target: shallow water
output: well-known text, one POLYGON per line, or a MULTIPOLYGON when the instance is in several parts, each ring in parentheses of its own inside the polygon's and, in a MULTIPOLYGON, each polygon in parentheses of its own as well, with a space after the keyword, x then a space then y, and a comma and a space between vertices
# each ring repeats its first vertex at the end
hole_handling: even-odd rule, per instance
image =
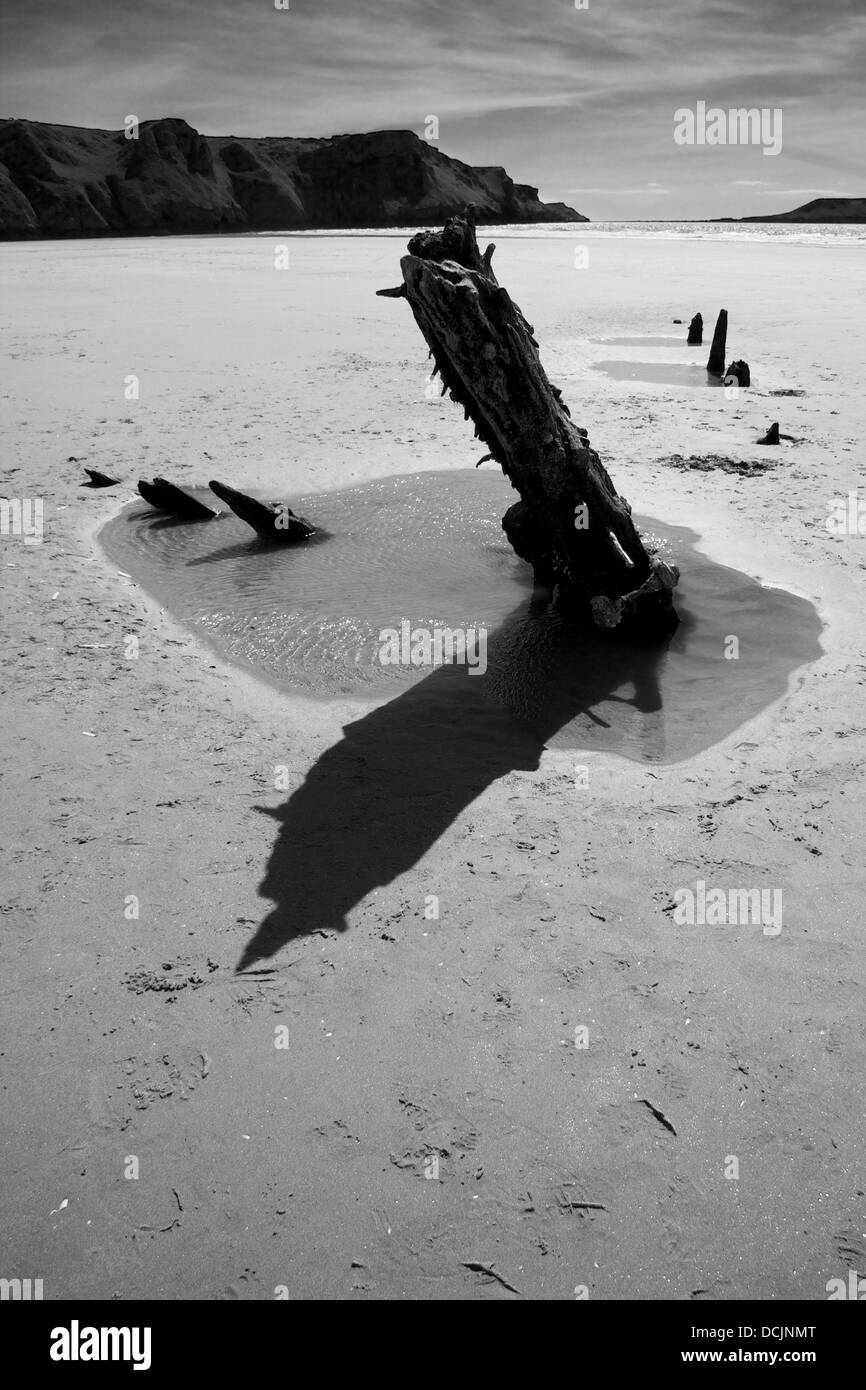
POLYGON ((724 386, 724 379, 707 374, 704 363, 699 364, 631 361, 614 359, 591 363, 592 367, 619 381, 640 381, 689 387, 695 389, 718 388, 724 386))
POLYGON ((107 524, 99 538, 109 558, 230 659, 251 668, 281 688, 316 697, 365 696, 404 710, 409 689, 440 718, 486 702, 511 715, 540 747, 607 749, 640 761, 676 761, 710 746, 784 694, 790 672, 821 655, 819 618, 809 602, 710 561, 695 550, 695 533, 638 518, 641 529, 656 536, 683 571, 676 602, 682 623, 667 644, 645 648, 573 631, 560 617, 531 603, 532 571, 509 550, 499 520, 516 495, 498 471, 457 470, 390 477, 343 490, 286 499, 327 533, 297 548, 267 547, 231 513, 211 522, 175 522, 136 502, 107 524), (434 670, 382 665, 380 633, 388 627, 399 631, 404 620, 415 627, 485 628, 487 672, 449 665, 434 670), (739 659, 725 659, 725 643, 733 635, 739 641, 739 659))
POLYGON ((669 349, 681 347, 686 349, 693 345, 687 344, 687 330, 680 336, 649 335, 635 336, 603 337, 590 339, 593 344, 608 346, 623 346, 647 348, 660 348, 669 349))

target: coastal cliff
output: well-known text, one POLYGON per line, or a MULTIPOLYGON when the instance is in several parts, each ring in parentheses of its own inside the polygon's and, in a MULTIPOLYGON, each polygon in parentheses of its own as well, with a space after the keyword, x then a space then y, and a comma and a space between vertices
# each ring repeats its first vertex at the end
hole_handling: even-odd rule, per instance
POLYGON ((179 117, 141 122, 133 139, 124 132, 80 128, 13 119, 0 120, 0 236, 5 239, 394 226, 438 222, 474 203, 479 223, 581 222, 589 220, 563 203, 542 203, 534 187, 514 183, 502 167, 473 167, 445 155, 410 131, 385 131, 320 138, 204 136, 179 117))

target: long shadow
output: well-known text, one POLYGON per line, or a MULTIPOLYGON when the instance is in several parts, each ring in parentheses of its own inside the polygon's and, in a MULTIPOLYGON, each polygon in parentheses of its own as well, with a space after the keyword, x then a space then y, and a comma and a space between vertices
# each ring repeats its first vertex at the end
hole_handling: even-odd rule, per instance
POLYGON ((188 526, 193 526, 197 528, 206 523, 212 523, 220 518, 216 515, 212 517, 186 517, 154 510, 145 510, 134 514, 134 520, 148 522, 151 530, 155 532, 179 530, 188 526))
MULTIPOLYGON (((535 770, 546 742, 572 749, 610 752, 640 761, 680 761, 718 743, 785 694, 791 674, 822 656, 820 616, 807 600, 710 560, 695 547, 696 535, 686 528, 664 528, 647 518, 648 531, 673 547, 683 572, 676 599, 681 624, 668 643, 640 648, 609 636, 574 632, 548 613, 546 595, 520 605, 489 640, 487 673, 471 674, 464 665, 438 669, 343 729, 343 738, 316 761, 299 789, 278 809, 256 808, 277 821, 277 834, 259 893, 273 904, 245 949, 238 970, 277 953, 290 938, 321 929, 345 930, 349 913, 365 897, 415 866, 444 832, 491 784, 512 770, 535 770)), ((257 542, 229 529, 190 527, 186 521, 133 514, 111 522, 104 548, 122 568, 149 576, 153 591, 182 615, 192 601, 169 582, 189 564, 218 564, 212 579, 221 579, 219 562, 255 551, 257 542), (149 553, 143 542, 155 531, 163 534, 149 553)), ((273 583, 288 584, 285 550, 269 547, 250 564, 228 567, 232 585, 250 609, 249 597, 272 601, 273 583)), ((345 516, 334 527, 334 570, 322 576, 324 596, 302 595, 313 628, 333 613, 335 581, 343 586, 359 553, 353 544, 342 561, 338 547, 345 516)), ((373 562, 361 588, 362 603, 399 621, 393 567, 373 562)), ((438 611, 448 612, 455 595, 436 587, 438 611)), ((458 561, 455 594, 471 592, 458 561)), ((357 532, 378 536, 367 511, 357 532)), ((407 587, 406 604, 418 606, 417 582, 407 587)), ((494 604, 487 574, 480 606, 494 604)), ((320 536, 296 551, 299 566, 320 536)), ((483 511, 488 502, 473 493, 469 502, 483 511)))
POLYGON ((200 556, 189 559, 185 563, 190 567, 202 566, 251 555, 260 555, 265 556, 285 554, 287 550, 297 553, 332 539, 331 533, 319 529, 313 536, 287 546, 257 536, 251 532, 242 539, 200 556))
POLYGON ((345 930, 347 913, 375 888, 384 886, 414 866, 454 821, 491 784, 513 770, 536 770, 547 739, 582 712, 594 718, 594 706, 616 698, 659 721, 656 732, 663 742, 658 671, 668 644, 639 647, 585 634, 578 637, 557 621, 545 622, 546 647, 522 641, 524 626, 537 622, 538 597, 509 618, 489 641, 487 673, 470 673, 466 666, 442 666, 383 706, 345 727, 343 739, 320 756, 301 786, 280 809, 255 808, 278 822, 280 828, 259 893, 275 903, 244 950, 238 972, 276 954, 288 940, 320 929, 345 930), (635 694, 625 698, 615 693, 630 683, 635 694))

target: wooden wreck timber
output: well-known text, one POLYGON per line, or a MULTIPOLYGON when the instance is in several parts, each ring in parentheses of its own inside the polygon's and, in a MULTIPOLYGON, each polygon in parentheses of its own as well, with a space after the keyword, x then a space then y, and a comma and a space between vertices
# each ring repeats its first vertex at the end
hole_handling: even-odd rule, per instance
POLYGON ((151 484, 144 480, 139 480, 137 487, 140 495, 152 506, 157 509, 186 520, 209 520, 215 518, 216 513, 204 504, 163 478, 155 477, 151 484))
POLYGON ((726 369, 724 379, 726 385, 736 384, 742 387, 748 387, 751 385, 749 364, 742 360, 733 360, 726 369))
POLYGON ((261 538, 275 543, 292 544, 305 540, 315 533, 316 528, 303 518, 299 517, 285 504, 265 504, 216 480, 211 480, 209 486, 216 496, 226 503, 235 514, 255 531, 261 538))
POLYGON ((770 426, 765 436, 756 441, 759 445, 779 445, 783 439, 788 442, 796 443, 801 442, 797 437, 789 434, 780 432, 779 422, 773 422, 770 426))
POLYGON ((585 430, 574 424, 557 388, 550 383, 541 364, 535 332, 492 271, 493 244, 480 254, 471 210, 448 221, 441 232, 425 231, 413 237, 401 262, 403 285, 378 293, 408 301, 443 383, 442 392, 461 404, 475 431, 520 496, 503 518, 503 527, 516 554, 533 565, 538 582, 556 586, 558 604, 602 627, 656 636, 670 632, 679 622, 671 601, 679 570, 648 551, 633 522, 628 503, 618 495, 585 430))
POLYGON ((706 367, 707 374, 723 377, 725 367, 725 355, 728 320, 727 310, 722 309, 719 314, 714 332, 710 353, 706 367))
POLYGON ((118 480, 114 479, 98 470, 85 467, 84 471, 88 476, 88 480, 81 485, 92 488, 104 488, 118 485, 118 480))

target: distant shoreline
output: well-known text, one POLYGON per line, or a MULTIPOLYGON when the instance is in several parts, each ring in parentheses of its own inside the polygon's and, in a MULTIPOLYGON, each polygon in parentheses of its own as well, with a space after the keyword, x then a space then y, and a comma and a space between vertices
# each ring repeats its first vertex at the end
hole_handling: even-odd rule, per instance
MULTIPOLYGON (((169 240, 186 238, 231 239, 282 237, 297 239, 320 236, 342 237, 363 235, 380 236, 390 234, 399 239, 419 231, 440 226, 441 222, 417 220, 410 223, 393 223, 352 226, 314 226, 265 229, 211 230, 206 229, 108 230, 83 233, 62 232, 20 236, 0 232, 0 245, 33 245, 71 241, 100 242, 111 240, 169 240)), ((814 229, 861 226, 866 225, 866 216, 826 220, 777 217, 673 218, 669 219, 631 218, 587 219, 580 224, 552 222, 548 220, 511 222, 479 220, 477 226, 482 227, 526 231, 535 228, 572 234, 578 225, 584 232, 609 227, 645 226, 662 227, 704 226, 709 228, 777 226, 814 229)))

